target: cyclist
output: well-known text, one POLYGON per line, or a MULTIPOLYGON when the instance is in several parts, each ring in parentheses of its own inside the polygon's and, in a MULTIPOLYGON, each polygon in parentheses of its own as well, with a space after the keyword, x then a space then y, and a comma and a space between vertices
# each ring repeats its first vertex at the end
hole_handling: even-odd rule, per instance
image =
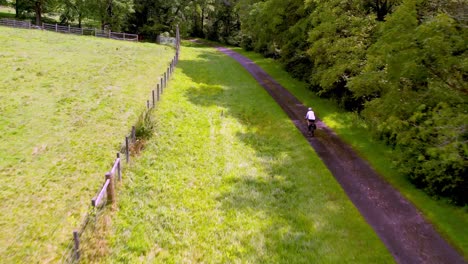
POLYGON ((315 114, 313 110, 309 107, 307 112, 305 118, 307 121, 308 130, 310 135, 313 136, 314 136, 314 129, 316 128, 315 123, 315 114))

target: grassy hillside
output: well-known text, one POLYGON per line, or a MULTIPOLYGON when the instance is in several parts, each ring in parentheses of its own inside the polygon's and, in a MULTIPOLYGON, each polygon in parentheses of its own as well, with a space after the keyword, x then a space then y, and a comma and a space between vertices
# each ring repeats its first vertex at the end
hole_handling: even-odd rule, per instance
POLYGON ((157 81, 157 77, 163 73, 174 54, 173 49, 156 45, 107 40, 92 37, 72 36, 33 30, 22 30, 0 27, 0 111, 0 212, 0 257, 3 263, 32 263, 55 262, 61 258, 64 249, 71 238, 73 229, 79 226, 90 204, 90 200, 102 183, 105 171, 109 170, 114 157, 130 127, 136 120, 157 81))
POLYGON ((459 207, 449 204, 444 200, 438 200, 428 196, 425 192, 416 188, 391 165, 395 154, 390 147, 372 138, 369 134, 370 133, 365 124, 356 113, 345 112, 337 107, 335 103, 319 98, 306 89, 306 84, 293 79, 288 73, 284 71, 279 63, 252 52, 246 52, 239 48, 234 48, 235 51, 241 53, 252 60, 266 71, 304 103, 313 107, 317 115, 342 138, 355 148, 359 152, 361 156, 368 160, 377 171, 389 182, 399 190, 408 199, 417 207, 422 211, 424 215, 447 240, 449 240, 468 260, 468 211, 468 207, 459 207))
POLYGON ((113 221, 110 236, 110 258, 102 259, 90 256, 93 261, 115 263, 308 263, 312 260, 316 263, 393 263, 392 257, 346 196, 336 181, 286 115, 274 101, 236 61, 211 49, 186 43, 181 52, 181 58, 174 77, 154 113, 157 121, 155 133, 141 156, 127 174, 119 194, 119 209, 113 221))

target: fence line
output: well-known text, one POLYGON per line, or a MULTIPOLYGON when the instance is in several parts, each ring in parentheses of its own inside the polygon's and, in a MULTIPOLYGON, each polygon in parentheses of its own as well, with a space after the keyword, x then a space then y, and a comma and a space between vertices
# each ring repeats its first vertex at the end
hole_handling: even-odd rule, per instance
MULTIPOLYGON (((110 171, 105 174, 105 180, 102 186, 99 190, 96 196, 91 199, 91 204, 94 212, 108 204, 115 205, 116 198, 115 195, 115 176, 117 173, 117 178, 120 183, 122 179, 120 151, 119 151, 110 171), (105 198, 105 193, 107 193, 107 203, 102 202, 105 198)), ((153 89, 151 92, 152 103, 150 106, 150 100, 146 101, 147 106, 145 114, 155 108, 156 104, 156 100, 159 101, 163 90, 167 86, 167 82, 173 74, 178 60, 180 50, 180 40, 179 29, 177 25, 176 32, 176 53, 163 75, 159 77, 158 83, 156 84, 157 90, 153 89)), ((79 262, 81 254, 80 243, 80 238, 86 228, 91 216, 87 214, 83 223, 79 231, 73 230, 73 236, 70 242, 68 252, 65 253, 62 258, 65 262, 75 263, 79 262)), ((123 150, 126 156, 126 163, 130 163, 130 150, 131 144, 136 144, 136 129, 133 125, 130 134, 125 137, 125 148, 123 150)))
POLYGON ((108 38, 117 40, 132 41, 138 41, 138 34, 134 34, 118 32, 113 32, 110 30, 104 30, 93 28, 83 28, 73 27, 69 25, 65 26, 56 24, 52 24, 44 23, 40 26, 35 25, 28 21, 25 21, 3 18, 0 21, 0 25, 10 27, 34 29, 39 29, 61 33, 80 35, 88 35, 98 37, 108 38))
POLYGON ((26 28, 30 29, 31 27, 31 22, 27 21, 14 20, 3 18, 1 19, 0 20, 0 25, 11 27, 20 28, 26 28))

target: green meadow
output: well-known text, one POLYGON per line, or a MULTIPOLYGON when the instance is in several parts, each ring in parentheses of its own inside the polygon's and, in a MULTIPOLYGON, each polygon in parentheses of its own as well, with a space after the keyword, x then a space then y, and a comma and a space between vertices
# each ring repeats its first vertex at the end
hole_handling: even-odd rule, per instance
POLYGON ((146 106, 146 102, 158 81, 158 77, 165 71, 175 52, 172 48, 151 44, 133 43, 88 37, 65 35, 35 30, 25 30, 0 27, 0 141, 0 258, 2 263, 33 263, 58 262, 72 238, 72 231, 79 226, 90 207, 91 200, 102 184, 105 173, 111 168, 115 155, 138 116, 146 106))
MULTIPOLYGON (((187 42, 182 47, 180 60, 174 75, 152 114, 154 129, 143 150, 125 169, 122 185, 117 190, 117 211, 106 210, 106 216, 96 223, 106 226, 98 231, 100 250, 89 250, 97 240, 83 241, 82 262, 110 263, 311 263, 394 263, 393 258, 347 197, 341 188, 310 146, 277 104, 236 61, 210 48, 187 42)), ((160 75, 165 71, 174 54, 173 48, 145 43, 132 43, 89 37, 65 35, 42 31, 0 28, 0 160, 0 257, 4 263, 55 263, 62 259, 72 238, 72 231, 80 225, 90 208, 90 201, 102 184, 105 172, 109 170, 125 136, 143 111, 160 75)), ((294 80, 275 62, 255 54, 235 49, 256 62, 307 105, 312 106, 319 117, 350 144, 424 213, 437 229, 467 256, 468 241, 466 208, 451 207, 445 201, 435 200, 415 189, 391 167, 392 150, 369 137, 365 124, 356 114, 342 112, 331 102, 319 99, 307 90, 305 84, 294 80)))
POLYGON ((303 263, 393 263, 393 258, 347 197, 339 185, 287 116, 273 100, 237 62, 211 48, 185 43, 181 50, 181 57, 173 78, 161 101, 154 110, 155 130, 145 149, 126 172, 119 194, 118 208, 113 217, 108 236, 108 256, 88 256, 88 261, 99 263, 303 263))

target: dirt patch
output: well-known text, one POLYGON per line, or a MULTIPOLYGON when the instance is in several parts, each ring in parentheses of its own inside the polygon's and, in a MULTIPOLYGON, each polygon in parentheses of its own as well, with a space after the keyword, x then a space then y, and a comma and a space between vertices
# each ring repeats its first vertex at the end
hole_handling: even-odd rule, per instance
POLYGON ((397 263, 466 263, 463 257, 436 232, 432 225, 427 222, 419 211, 395 189, 373 170, 369 164, 358 156, 356 152, 339 138, 336 134, 321 121, 317 120, 317 126, 316 137, 307 137, 307 128, 303 118, 308 109, 302 103, 251 60, 229 49, 222 47, 215 47, 221 52, 233 58, 249 71, 252 75, 278 103, 309 142, 348 195, 350 199, 374 230, 394 257, 397 263))

